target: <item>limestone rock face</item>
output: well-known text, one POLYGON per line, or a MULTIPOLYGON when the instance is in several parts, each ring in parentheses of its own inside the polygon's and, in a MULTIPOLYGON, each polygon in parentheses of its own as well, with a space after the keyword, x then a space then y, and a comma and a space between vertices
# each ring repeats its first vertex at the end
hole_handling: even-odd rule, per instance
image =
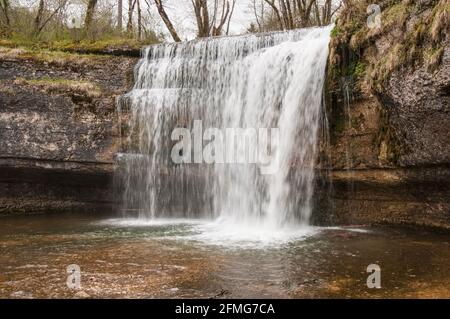
POLYGON ((433 165, 450 163, 450 50, 449 41, 446 41, 442 61, 436 71, 430 73, 424 65, 415 69, 407 68, 393 72, 384 90, 379 94, 380 98, 390 115, 391 124, 402 139, 401 141, 404 146, 404 152, 399 156, 398 164, 403 166, 433 165))
POLYGON ((115 98, 126 91, 132 83, 131 72, 136 61, 135 58, 48 53, 34 54, 25 50, 1 48, 0 56, 0 213, 64 211, 94 211, 101 210, 110 211, 112 200, 111 189, 113 170, 113 156, 118 146, 118 133, 115 106, 115 98))
POLYGON ((328 78, 327 107, 329 122, 329 142, 322 146, 320 167, 328 169, 332 186, 325 190, 319 189, 318 203, 329 201, 329 206, 321 211, 334 211, 330 214, 320 214, 321 206, 317 206, 318 213, 316 217, 325 223, 362 224, 378 223, 423 225, 450 229, 450 123, 450 15, 447 1, 439 0, 413 1, 389 0, 379 2, 382 11, 380 28, 368 29, 366 8, 370 1, 360 1, 358 6, 343 10, 332 33, 328 78))

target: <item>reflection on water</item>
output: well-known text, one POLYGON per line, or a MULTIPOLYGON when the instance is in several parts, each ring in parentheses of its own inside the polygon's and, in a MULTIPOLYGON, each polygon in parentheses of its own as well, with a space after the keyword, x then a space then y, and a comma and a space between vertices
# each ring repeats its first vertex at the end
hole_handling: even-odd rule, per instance
POLYGON ((62 216, 45 216, 2 217, 0 227, 0 298, 107 297, 156 298, 204 297, 228 298, 267 297, 274 298, 363 297, 450 297, 450 236, 408 229, 379 228, 361 229, 326 228, 287 229, 277 234, 264 229, 237 229, 224 222, 217 223, 180 220, 143 222, 135 220, 99 220, 92 217, 62 216), (366 267, 373 262, 381 267, 382 288, 373 290, 366 287, 366 267), (81 290, 71 290, 66 287, 66 266, 77 263, 81 269, 81 290))

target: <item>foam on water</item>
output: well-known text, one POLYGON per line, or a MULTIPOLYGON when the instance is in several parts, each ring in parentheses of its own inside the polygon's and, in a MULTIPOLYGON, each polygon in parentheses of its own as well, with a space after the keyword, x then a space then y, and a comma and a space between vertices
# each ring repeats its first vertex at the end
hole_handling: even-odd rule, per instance
POLYGON ((183 219, 150 219, 128 218, 113 218, 94 223, 98 225, 117 227, 118 229, 125 228, 147 229, 149 233, 148 239, 155 239, 185 241, 197 243, 204 245, 214 245, 229 248, 251 248, 255 249, 271 247, 279 247, 287 244, 305 239, 320 232, 324 228, 307 226, 299 227, 295 226, 275 227, 258 227, 246 225, 236 225, 233 221, 229 221, 221 219, 214 221, 207 220, 183 219), (173 227, 180 229, 174 236, 173 227), (167 231, 160 232, 161 227, 167 227, 167 231), (159 230, 154 236, 152 230, 159 230))

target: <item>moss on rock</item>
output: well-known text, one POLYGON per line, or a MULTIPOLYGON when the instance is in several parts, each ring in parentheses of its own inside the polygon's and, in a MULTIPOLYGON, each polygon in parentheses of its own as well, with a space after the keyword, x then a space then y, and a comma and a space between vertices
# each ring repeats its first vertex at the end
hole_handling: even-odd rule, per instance
POLYGON ((357 61, 349 61, 354 64, 362 63, 368 67, 364 80, 373 90, 382 90, 384 84, 394 70, 407 66, 415 66, 425 64, 430 65, 432 69, 441 63, 443 42, 446 34, 449 30, 449 25, 450 4, 445 0, 432 0, 420 3, 406 0, 383 1, 381 5, 382 9, 381 24, 380 28, 369 28, 366 22, 368 15, 366 10, 371 1, 358 1, 344 9, 336 24, 332 34, 332 47, 337 49, 331 51, 330 62, 341 67, 347 67, 342 59, 342 48, 346 48, 357 61), (385 43, 382 49, 383 43, 378 43, 380 38, 391 43, 385 43), (376 50, 369 50, 371 46, 376 46, 376 50), (383 59, 377 59, 376 55, 382 55, 383 59))
POLYGON ((350 109, 355 105, 355 100, 370 105, 379 105, 378 109, 380 121, 373 145, 374 153, 379 154, 380 162, 396 165, 400 157, 408 151, 392 124, 391 110, 386 109, 385 101, 378 99, 391 89, 392 75, 400 72, 411 74, 418 69, 424 69, 431 73, 440 71, 445 50, 448 44, 450 4, 445 0, 412 1, 408 0, 388 0, 378 2, 381 8, 381 26, 370 29, 367 22, 370 15, 367 8, 373 1, 366 0, 350 1, 350 3, 341 12, 331 33, 330 52, 327 79, 327 110, 330 121, 331 137, 346 134, 345 138, 335 139, 331 142, 351 144, 349 133, 359 133, 355 119, 346 120, 353 110, 346 110, 346 99, 349 94, 354 101, 350 101, 350 109))

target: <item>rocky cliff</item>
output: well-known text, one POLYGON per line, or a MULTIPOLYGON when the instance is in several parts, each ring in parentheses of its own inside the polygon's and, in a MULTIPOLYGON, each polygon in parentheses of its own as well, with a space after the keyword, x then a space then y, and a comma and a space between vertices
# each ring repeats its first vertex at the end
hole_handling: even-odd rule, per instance
POLYGON ((329 169, 333 184, 332 201, 333 213, 324 218, 339 223, 390 223, 424 225, 450 228, 450 74, 449 19, 450 13, 448 1, 419 0, 380 1, 381 13, 379 26, 368 25, 368 1, 356 1, 354 6, 342 12, 332 33, 327 92, 327 104, 329 124, 329 143, 322 146, 322 168, 329 169))
POLYGON ((111 188, 113 172, 113 155, 116 151, 118 134, 115 107, 115 98, 126 91, 132 83, 132 70, 137 58, 100 55, 88 55, 46 51, 0 48, 0 213, 70 211, 110 212, 112 201, 111 188))

